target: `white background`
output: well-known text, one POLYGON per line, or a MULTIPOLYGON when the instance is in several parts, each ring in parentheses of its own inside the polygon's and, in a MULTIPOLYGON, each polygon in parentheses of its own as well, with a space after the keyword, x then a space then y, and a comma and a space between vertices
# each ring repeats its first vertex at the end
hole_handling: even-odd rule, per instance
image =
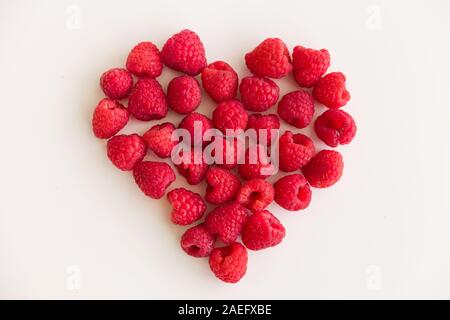
MULTIPOLYGON (((12 1, 0 0, 0 138, 0 298, 268 298, 450 298, 450 172, 449 168, 450 106, 450 1, 383 1, 377 0, 329 1, 123 1, 121 5, 112 1, 12 1), (282 245, 270 250, 249 253, 248 273, 238 285, 225 284, 214 278, 205 259, 193 259, 179 249, 179 238, 185 228, 172 225, 169 220, 170 207, 165 199, 158 201, 145 197, 137 188, 130 174, 115 169, 105 155, 105 142, 94 138, 90 125, 92 111, 102 94, 98 85, 99 75, 110 67, 123 66, 129 50, 140 41, 149 40, 161 47, 166 38, 184 28, 195 30, 203 38, 209 62, 221 59, 227 61, 242 75, 248 74, 242 56, 268 36, 281 37, 291 49, 296 45, 329 49, 332 57, 331 71, 344 71, 352 98, 345 109, 355 117, 359 130, 353 144, 339 148, 345 158, 345 172, 342 180, 333 188, 314 191, 312 205, 305 212, 287 212, 272 204, 270 208, 286 227, 287 235, 282 245)), ((124 132, 143 132, 154 124, 133 122, 124 132)), ((292 78, 279 82, 284 94, 296 88, 292 78)), ((214 104, 205 97, 201 110, 210 115, 214 104)), ((164 86, 176 73, 166 69, 160 79, 164 86)), ((194 189, 204 193, 205 184, 194 189)), ((179 122, 179 117, 170 115, 169 119, 179 122)), ((178 178, 177 187, 186 183, 178 178)))

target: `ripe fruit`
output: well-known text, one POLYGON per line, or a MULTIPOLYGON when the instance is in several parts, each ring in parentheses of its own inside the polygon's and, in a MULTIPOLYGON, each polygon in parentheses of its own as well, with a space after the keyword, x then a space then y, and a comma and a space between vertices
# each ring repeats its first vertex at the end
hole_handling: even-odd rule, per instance
POLYGON ((245 163, 239 164, 238 169, 240 175, 243 179, 248 180, 252 179, 257 178, 265 179, 266 178, 274 173, 274 168, 269 159, 267 153, 265 149, 262 145, 258 145, 254 146, 250 146, 246 151, 245 156, 245 163))
POLYGON ((129 113, 123 105, 116 101, 111 99, 105 98, 100 101, 96 107, 93 114, 92 122, 92 126, 94 134, 97 138, 104 139, 110 138, 120 131, 127 123, 129 118, 129 113))
POLYGON ((210 167, 206 172, 205 178, 208 185, 206 190, 205 199, 210 203, 217 205, 223 204, 234 199, 236 195, 240 188, 241 184, 239 178, 229 171, 218 167, 210 167))
POLYGON ((248 256, 246 248, 239 243, 235 242, 228 246, 219 248, 215 248, 211 253, 209 260, 209 264, 211 269, 217 278, 225 282, 230 283, 235 283, 239 281, 246 273, 247 267, 248 256))
POLYGON ((208 158, 212 160, 207 163, 215 163, 219 167, 224 169, 231 170, 236 167, 241 158, 243 154, 243 144, 235 137, 224 137, 219 135, 214 137, 213 142, 206 148, 210 148, 211 152, 209 154, 205 148, 205 154, 208 158))
POLYGON ((236 95, 238 86, 238 76, 231 66, 225 62, 221 61, 216 61, 205 68, 202 72, 201 76, 203 87, 210 97, 216 102, 220 102, 234 99, 236 95))
POLYGON ((250 114, 248 120, 247 129, 252 129, 256 131, 257 143, 263 144, 269 146, 270 146, 272 142, 276 140, 276 135, 273 136, 271 130, 280 130, 280 122, 279 117, 275 114, 261 115, 263 114, 250 114), (264 131, 266 135, 266 139, 263 139, 264 131))
POLYGON ((330 57, 329 53, 326 49, 316 50, 300 46, 296 46, 294 49, 292 57, 293 57, 293 72, 296 82, 302 87, 306 87, 308 88, 314 86, 317 82, 323 76, 330 65, 330 57))
POLYGON ((250 111, 258 112, 262 112, 268 110, 271 106, 275 105, 278 100, 280 90, 277 84, 273 81, 267 78, 254 76, 249 76, 242 79, 239 89, 240 91, 242 101, 246 109, 250 111))
POLYGON ((209 256, 214 247, 215 238, 203 224, 199 224, 199 225, 192 227, 185 232, 182 237, 180 244, 182 249, 189 255, 195 257, 205 257, 209 256))
POLYGON ((173 79, 170 82, 167 89, 167 98, 169 106, 176 112, 182 114, 187 114, 193 112, 200 105, 201 101, 201 90, 198 81, 194 78, 190 76, 180 76, 173 79))
POLYGON ((299 90, 287 94, 282 98, 278 106, 278 113, 281 118, 288 123, 298 128, 304 128, 310 124, 312 120, 314 113, 314 100, 312 96, 309 92, 303 90, 299 90))
POLYGON ((281 178, 274 184, 275 196, 275 202, 287 210, 294 211, 302 210, 308 207, 311 200, 311 190, 309 185, 304 176, 300 174, 292 174, 281 178))
POLYGON ((142 77, 146 77, 155 78, 159 76, 162 72, 163 66, 159 50, 153 43, 149 42, 141 42, 134 47, 129 54, 126 63, 126 68, 132 73, 137 76, 142 77))
POLYGON ((206 171, 208 167, 203 158, 201 151, 196 151, 193 149, 189 151, 181 151, 180 153, 181 163, 175 165, 180 175, 184 176, 189 184, 194 185, 199 184, 204 179, 206 171))
POLYGON ((285 236, 285 229, 279 220, 268 211, 264 210, 255 213, 247 219, 242 230, 242 241, 247 248, 251 250, 259 250, 264 249, 278 245, 282 241, 285 236))
POLYGON ((339 108, 345 105, 350 99, 350 94, 347 90, 345 85, 346 77, 340 72, 334 72, 326 75, 319 80, 315 85, 312 93, 315 99, 320 103, 324 105, 329 108, 339 108))
POLYGON ((313 157, 307 165, 303 167, 302 171, 307 179, 311 186, 318 188, 325 188, 330 186, 336 183, 341 178, 343 171, 344 164, 342 156, 339 152, 332 150, 322 150, 313 157))
POLYGON ((127 97, 131 89, 133 84, 133 80, 131 74, 127 70, 119 68, 113 68, 103 73, 100 79, 100 85, 103 91, 107 97, 118 100, 127 97))
POLYGON ((155 153, 158 157, 162 158, 166 158, 170 157, 173 149, 179 142, 172 140, 172 134, 175 129, 174 124, 166 122, 152 127, 143 135, 143 138, 146 143, 147 147, 155 153))
POLYGON ((191 140, 191 145, 199 144, 205 146, 210 142, 205 138, 206 131, 213 128, 213 123, 209 118, 202 114, 194 112, 185 116, 180 123, 178 127, 186 130, 189 132, 191 140), (197 127, 197 136, 194 134, 196 133, 195 128, 197 127))
POLYGON ((198 220, 202 217, 205 212, 207 208, 205 202, 199 194, 195 193, 184 188, 176 188, 168 193, 167 197, 172 206, 171 219, 172 222, 179 225, 188 225, 198 220))
POLYGON ((274 189, 272 185, 268 182, 262 179, 252 179, 244 183, 243 183, 236 197, 236 201, 244 206, 253 212, 261 211, 267 207, 273 201, 274 197, 274 189))
POLYGON ((159 199, 164 196, 165 192, 167 188, 176 178, 175 174, 172 169, 168 164, 160 162, 146 161, 142 161, 135 165, 133 172, 133 175, 136 182, 141 191, 148 196, 155 199, 159 199))
POLYGON ((166 116, 168 108, 166 97, 160 84, 155 79, 147 78, 141 78, 135 85, 130 94, 128 104, 128 110, 138 120, 146 121, 160 119, 166 116))
POLYGON ((329 109, 317 118, 315 122, 314 129, 318 137, 330 147, 335 147, 341 144, 349 144, 353 139, 356 133, 357 128, 354 119, 347 113, 339 109, 329 109))
POLYGON ((108 141, 107 146, 107 153, 108 157, 115 166, 121 170, 126 171, 132 170, 136 164, 141 161, 144 157, 146 152, 146 147, 145 142, 140 136, 136 134, 130 135, 118 135, 113 137, 108 141))
POLYGON ((219 103, 213 113, 212 118, 213 123, 215 128, 219 130, 226 135, 233 135, 233 132, 240 130, 244 131, 247 125, 248 117, 247 113, 243 107, 242 103, 236 100, 230 100, 219 103))
POLYGON ((279 138, 279 166, 280 170, 287 172, 292 172, 298 170, 302 167, 308 163, 315 153, 315 149, 313 141, 305 135, 299 133, 294 135, 291 131, 287 131, 279 138))

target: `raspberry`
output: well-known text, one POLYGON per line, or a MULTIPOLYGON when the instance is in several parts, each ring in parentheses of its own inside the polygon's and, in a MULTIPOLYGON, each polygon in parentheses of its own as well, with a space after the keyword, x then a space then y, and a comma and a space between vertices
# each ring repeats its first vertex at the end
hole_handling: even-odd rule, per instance
POLYGON ((184 117, 180 123, 178 127, 187 130, 190 134, 191 140, 191 144, 195 146, 195 142, 199 142, 201 137, 201 139, 203 146, 209 143, 205 138, 205 132, 213 128, 212 122, 209 118, 202 114, 195 112, 193 112, 184 117), (195 131, 195 127, 196 123, 199 128, 199 139, 194 135, 195 131))
POLYGON ((204 179, 207 168, 208 170, 208 165, 204 161, 202 157, 202 152, 197 152, 193 150, 183 152, 183 150, 180 155, 181 157, 181 163, 175 165, 181 175, 184 176, 189 184, 194 185, 198 184, 204 179))
POLYGON ((243 146, 238 139, 233 137, 229 138, 224 137, 219 135, 215 136, 213 141, 208 147, 212 147, 211 155, 214 160, 209 163, 213 162, 219 167, 227 170, 231 170, 237 166, 239 160, 243 154, 243 146))
POLYGON ((329 108, 339 108, 345 105, 350 99, 350 93, 346 89, 345 83, 346 79, 344 75, 340 72, 334 72, 326 75, 317 82, 314 87, 312 93, 315 99, 320 103, 324 105, 329 108))
POLYGON ((292 69, 291 61, 289 51, 283 41, 277 38, 270 38, 265 40, 252 51, 246 54, 245 57, 246 64, 249 70, 255 75, 260 76, 274 78, 281 78, 287 75, 292 69))
POLYGON ((317 118, 314 125, 314 129, 318 137, 330 147, 335 147, 340 144, 349 144, 353 139, 356 133, 357 128, 354 119, 347 113, 339 109, 329 109, 317 118))
POLYGON ((339 152, 332 150, 322 150, 313 157, 307 165, 303 167, 302 171, 307 179, 311 186, 318 188, 325 188, 331 186, 337 182, 341 178, 343 171, 344 164, 342 156, 339 152))
POLYGON ((234 199, 236 195, 240 188, 241 184, 239 178, 229 171, 221 168, 215 167, 210 167, 207 171, 205 177, 206 181, 208 185, 206 191, 205 199, 210 203, 217 205, 223 204, 234 199))
POLYGON ((171 140, 172 134, 175 129, 174 124, 166 122, 152 127, 143 135, 143 139, 145 140, 147 147, 155 153, 158 157, 163 158, 167 158, 171 156, 172 149, 176 146, 178 142, 171 140))
POLYGON ((239 243, 235 242, 228 246, 219 248, 215 248, 211 253, 209 259, 209 264, 212 271, 216 277, 225 282, 230 283, 236 283, 245 275, 247 268, 248 256, 246 248, 239 243))
POLYGON ((196 193, 190 191, 184 188, 177 188, 167 193, 167 198, 172 206, 171 219, 172 222, 179 225, 188 225, 198 220, 202 217, 206 210, 206 205, 204 201, 200 195, 196 193))
POLYGON ((109 138, 113 136, 121 130, 127 123, 129 119, 129 113, 123 105, 118 102, 114 100, 105 98, 100 101, 96 107, 93 114, 92 122, 92 126, 94 134, 97 138, 105 139, 109 138))
POLYGON ((160 84, 155 79, 147 78, 140 78, 132 90, 129 98, 128 107, 129 112, 138 120, 146 121, 164 118, 168 111, 168 107, 166 97, 160 84))
POLYGON ((146 152, 146 146, 144 140, 140 136, 136 134, 130 135, 118 135, 113 137, 108 141, 107 146, 107 153, 108 157, 112 162, 115 166, 121 170, 126 171, 132 170, 136 164, 141 161, 144 157, 146 152))
POLYGON ((128 56, 126 63, 126 68, 132 73, 137 76, 142 77, 146 77, 155 78, 159 76, 162 72, 163 66, 159 50, 153 43, 149 42, 141 42, 132 49, 128 56))
POLYGON ((164 64, 173 69, 187 74, 193 76, 198 74, 206 67, 207 63, 205 55, 205 50, 203 44, 197 34, 192 31, 185 29, 169 38, 163 47, 161 54, 164 64))
POLYGON ((315 85, 319 79, 323 76, 330 65, 330 57, 329 53, 326 49, 316 50, 299 46, 294 48, 292 57, 293 71, 294 76, 296 81, 300 86, 309 88, 315 85))
POLYGON ((181 241, 181 246, 184 251, 189 255, 195 257, 205 257, 209 256, 214 247, 215 238, 203 224, 199 224, 199 225, 192 227, 185 232, 182 236, 181 241))
POLYGON ((203 87, 212 99, 216 102, 220 102, 228 100, 234 99, 236 95, 238 86, 238 76, 231 66, 225 62, 221 61, 216 61, 205 68, 202 72, 201 76, 203 87))
POLYGON ((236 198, 237 202, 241 204, 253 212, 261 211, 267 207, 273 201, 274 197, 274 190, 273 186, 269 183, 262 179, 251 179, 243 184, 238 193, 236 198))
POLYGON ((242 241, 247 248, 251 250, 259 250, 276 246, 282 241, 285 236, 285 229, 278 219, 268 211, 264 210, 255 213, 248 218, 242 230, 242 241))
POLYGON ((242 101, 246 109, 251 111, 258 112, 262 112, 268 110, 272 106, 278 101, 279 95, 280 90, 277 84, 273 81, 267 78, 254 76, 249 76, 242 79, 239 89, 240 91, 242 101))
POLYGON ((176 112, 182 114, 187 114, 193 112, 200 105, 201 101, 201 90, 198 82, 195 78, 188 76, 181 76, 173 79, 170 82, 167 89, 167 98, 169 106, 176 112))
POLYGON ((308 163, 315 153, 315 149, 313 141, 305 135, 299 133, 294 135, 291 131, 287 131, 279 138, 279 166, 280 170, 287 172, 292 172, 298 170, 302 167, 308 163))
POLYGON ((218 235, 224 243, 229 244, 235 241, 241 232, 241 230, 249 215, 250 215, 250 211, 241 205, 234 202, 233 202, 217 207, 209 213, 205 220, 205 224, 210 231, 214 234, 218 235))
POLYGON ((173 170, 167 163, 159 162, 147 161, 143 161, 135 165, 133 172, 134 178, 141 191, 148 196, 155 199, 159 199, 164 196, 165 192, 167 188, 176 178, 175 174, 173 170))
POLYGON ((264 179, 273 174, 274 170, 273 165, 269 161, 265 148, 261 144, 253 147, 249 147, 246 151, 245 156, 245 162, 237 167, 240 175, 243 179, 248 180, 258 178, 264 179))
POLYGON ((287 94, 282 98, 278 106, 278 113, 281 118, 288 123, 298 128, 304 128, 309 125, 312 120, 314 113, 314 100, 312 96, 308 91, 299 90, 287 94))
POLYGON ((302 210, 308 207, 311 200, 311 190, 309 185, 305 177, 300 174, 292 174, 281 178, 274 184, 275 196, 275 202, 287 210, 294 211, 302 210))
POLYGON ((131 75, 127 70, 119 68, 113 68, 103 73, 100 79, 100 85, 103 91, 107 97, 118 100, 127 97, 132 87, 133 83, 133 79, 131 75))
POLYGON ((239 101, 235 100, 230 100, 219 103, 213 113, 212 118, 213 123, 215 128, 219 129, 223 134, 228 135, 227 130, 235 131, 240 130, 244 131, 246 128, 248 119, 248 115, 243 106, 239 101))
POLYGON ((273 141, 276 137, 272 137, 272 133, 271 130, 276 130, 280 129, 280 120, 276 114, 260 115, 262 114, 253 114, 249 115, 247 129, 252 129, 256 131, 257 142, 265 145, 270 146, 273 141), (264 141, 261 134, 260 130, 266 130, 267 141, 264 141))

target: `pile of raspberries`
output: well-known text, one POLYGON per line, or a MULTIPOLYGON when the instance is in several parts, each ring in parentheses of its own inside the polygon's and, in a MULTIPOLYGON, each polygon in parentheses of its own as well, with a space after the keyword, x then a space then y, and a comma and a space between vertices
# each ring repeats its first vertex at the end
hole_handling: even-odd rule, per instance
MULTIPOLYGON (((176 126, 168 121, 154 125, 145 134, 117 135, 129 120, 130 116, 142 121, 163 119, 170 109, 185 116, 177 126, 193 133, 195 123, 200 123, 202 130, 215 128, 224 133, 231 129, 279 129, 281 119, 294 128, 305 129, 313 120, 315 101, 328 109, 314 120, 314 130, 318 138, 331 148, 352 142, 356 132, 355 122, 349 114, 341 109, 350 99, 344 74, 338 71, 325 74, 330 65, 329 51, 296 46, 291 54, 283 41, 277 38, 268 38, 245 55, 245 63, 252 75, 239 80, 238 75, 228 63, 219 60, 208 65, 203 44, 197 34, 189 30, 183 30, 168 39, 160 51, 152 42, 141 42, 132 49, 126 60, 126 67, 107 70, 100 78, 100 85, 106 97, 99 102, 93 113, 92 125, 95 136, 107 140, 107 156, 118 169, 132 172, 136 183, 146 196, 156 199, 162 198, 176 177, 170 161, 143 160, 150 149, 154 158, 171 159, 171 154, 178 142, 171 138, 176 126), (274 80, 289 76, 291 72, 300 89, 286 94, 280 98, 280 89, 274 80), (210 118, 195 111, 202 101, 202 88, 217 105, 210 118), (172 79, 165 91, 156 79, 162 73, 164 65, 183 74, 172 79), (277 114, 262 114, 277 103, 277 114), (128 98, 127 108, 119 101, 128 98)), ((204 196, 184 188, 174 188, 167 193, 167 199, 173 208, 170 216, 173 223, 184 226, 204 221, 187 229, 181 238, 181 248, 189 255, 195 257, 208 257, 211 270, 222 282, 237 283, 246 273, 248 256, 247 249, 260 250, 279 245, 285 236, 285 229, 280 222, 266 207, 274 201, 284 209, 294 211, 306 209, 311 201, 312 188, 325 188, 337 183, 343 172, 343 158, 339 152, 332 150, 316 151, 311 137, 286 130, 279 137, 279 170, 289 173, 272 184, 265 180, 268 176, 266 154, 262 144, 257 147, 256 163, 250 163, 251 149, 240 150, 235 143, 229 143, 226 136, 214 140, 217 146, 223 146, 224 162, 212 165, 189 161, 198 156, 193 147, 191 152, 182 152, 182 162, 174 165, 190 186, 206 181, 207 185, 204 196), (207 202, 216 207, 204 217, 207 210, 207 202), (245 161, 236 161, 242 153, 245 161), (239 235, 242 243, 237 242, 239 235)), ((267 135, 265 145, 271 145, 273 136, 267 135)), ((203 148, 211 142, 204 138, 203 148)))

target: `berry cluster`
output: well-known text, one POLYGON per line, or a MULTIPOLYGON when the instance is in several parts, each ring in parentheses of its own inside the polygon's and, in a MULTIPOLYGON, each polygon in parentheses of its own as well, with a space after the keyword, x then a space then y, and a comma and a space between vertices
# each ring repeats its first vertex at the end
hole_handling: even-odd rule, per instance
POLYGON ((152 42, 141 42, 130 51, 124 68, 113 68, 100 75, 100 86, 106 96, 97 105, 93 113, 92 124, 94 135, 101 139, 107 139, 107 155, 115 167, 123 171, 131 171, 137 185, 147 197, 161 199, 176 178, 174 168, 186 179, 187 185, 206 184, 205 193, 201 195, 182 187, 176 188, 167 193, 167 199, 172 207, 170 219, 173 223, 184 226, 196 223, 184 232, 180 242, 182 250, 192 257, 209 257, 209 265, 215 276, 225 282, 236 283, 246 274, 248 255, 247 249, 255 251, 277 246, 285 238, 286 231, 280 220, 266 208, 274 202, 287 211, 305 210, 311 202, 312 188, 325 188, 333 185, 341 178, 343 171, 343 158, 339 152, 332 150, 317 150, 314 140, 297 130, 309 126, 313 121, 317 102, 329 109, 316 118, 313 125, 317 138, 332 148, 351 142, 356 132, 355 120, 348 113, 339 109, 349 102, 350 95, 346 88, 346 77, 340 72, 326 73, 330 65, 330 53, 324 49, 318 50, 296 46, 291 53, 285 43, 277 38, 268 38, 245 55, 245 63, 252 75, 240 79, 229 63, 218 61, 208 64, 203 44, 198 35, 191 30, 184 30, 169 38, 160 50, 152 42), (141 121, 164 119, 169 111, 184 115, 178 127, 168 121, 155 124, 142 134, 118 134, 131 117, 141 121), (256 130, 257 147, 244 149, 230 138, 229 132, 242 131, 248 129, 256 130), (277 143, 279 170, 288 173, 271 184, 270 180, 277 172, 265 147, 277 143), (190 149, 174 152, 180 142, 172 137, 177 128, 191 133, 190 149), (275 79, 286 78, 290 73, 301 88, 283 95, 275 79), (217 105, 209 117, 196 111, 202 101, 202 88, 217 105), (182 73, 170 81, 165 91, 157 79, 162 73, 165 66, 182 73), (199 144, 201 150, 213 145, 216 153, 221 152, 221 161, 211 165, 205 159, 205 154, 192 146, 199 144), (224 135, 210 140, 206 133, 210 129, 216 129, 224 135), (290 129, 274 136, 281 127, 281 118, 290 129), (277 113, 260 114, 276 106, 277 113), (216 206, 207 214, 207 203, 216 206), (194 133, 199 126, 200 134, 196 141, 194 133), (173 161, 173 154, 179 155, 180 162, 173 161), (174 163, 156 159, 171 159, 174 163))

